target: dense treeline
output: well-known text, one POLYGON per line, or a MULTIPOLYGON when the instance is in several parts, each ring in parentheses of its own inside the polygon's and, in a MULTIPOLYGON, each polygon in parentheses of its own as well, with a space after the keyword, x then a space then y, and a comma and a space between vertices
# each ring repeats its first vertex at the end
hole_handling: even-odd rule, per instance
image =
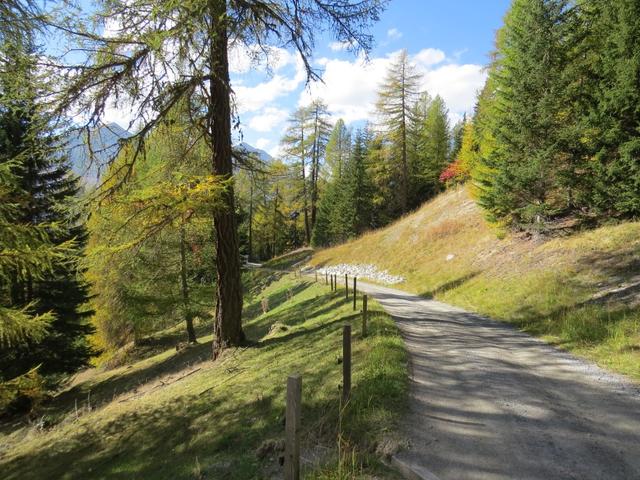
POLYGON ((441 97, 431 98, 428 93, 420 90, 421 77, 411 62, 407 52, 403 51, 395 59, 379 89, 375 115, 371 122, 355 132, 340 118, 333 124, 326 105, 319 98, 307 106, 298 108, 290 117, 289 125, 282 139, 283 157, 267 166, 268 171, 239 177, 239 187, 243 192, 243 238, 250 243, 245 249, 253 258, 262 259, 305 244, 324 246, 345 241, 367 230, 385 225, 437 194, 444 187, 439 177, 461 143, 462 122, 450 129, 448 109, 441 97), (241 186, 250 178, 251 187, 241 186))
POLYGON ((93 313, 87 303, 89 297, 88 286, 79 263, 87 238, 82 212, 73 206, 81 187, 79 180, 72 172, 67 159, 61 152, 59 130, 53 119, 38 101, 47 87, 46 79, 39 75, 35 65, 38 52, 34 45, 32 30, 25 29, 18 33, 5 30, 0 39, 0 219, 0 409, 19 398, 19 391, 40 385, 40 374, 55 375, 72 372, 86 365, 95 352, 87 337, 94 329, 89 319, 93 313))
POLYGON ((484 90, 480 94, 474 117, 465 128, 461 152, 444 178, 461 180, 471 177, 476 185, 479 201, 493 220, 523 228, 546 230, 556 225, 591 224, 611 218, 637 217, 640 213, 640 61, 637 54, 640 48, 640 5, 634 0, 595 0, 575 2, 564 0, 516 0, 506 16, 504 25, 497 35, 495 53, 484 90))

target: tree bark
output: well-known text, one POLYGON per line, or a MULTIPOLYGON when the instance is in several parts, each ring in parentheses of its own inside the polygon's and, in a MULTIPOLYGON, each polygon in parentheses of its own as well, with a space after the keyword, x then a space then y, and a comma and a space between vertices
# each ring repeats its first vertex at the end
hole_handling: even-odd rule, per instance
POLYGON ((188 339, 188 343, 197 343, 196 335, 193 323, 193 319, 189 303, 189 293, 187 279, 186 250, 185 233, 185 228, 183 223, 180 228, 180 245, 181 267, 181 284, 183 305, 188 339))
MULTIPOLYGON (((230 183, 223 194, 223 208, 215 210, 214 220, 217 248, 216 260, 217 274, 217 299, 214 329, 213 354, 214 359, 227 347, 241 344, 245 338, 241 323, 242 307, 242 292, 240 272, 239 246, 233 184, 230 183)), ((208 111, 209 133, 212 152, 212 172, 226 180, 233 178, 231 139, 230 87, 227 45, 227 7, 226 0, 209 0, 210 22, 210 68, 211 74, 208 111)))

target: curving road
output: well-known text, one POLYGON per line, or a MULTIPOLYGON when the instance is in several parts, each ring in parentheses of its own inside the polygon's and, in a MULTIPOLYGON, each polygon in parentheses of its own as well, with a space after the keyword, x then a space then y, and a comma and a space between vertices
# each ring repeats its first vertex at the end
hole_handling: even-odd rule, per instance
POLYGON ((425 478, 445 480, 490 480, 505 479, 540 480, 567 479, 640 480, 640 391, 638 387, 589 363, 553 348, 534 338, 505 325, 439 302, 429 300, 397 290, 359 282, 359 289, 374 297, 395 319, 404 337, 411 361, 411 405, 404 429, 412 447, 397 458, 425 478))

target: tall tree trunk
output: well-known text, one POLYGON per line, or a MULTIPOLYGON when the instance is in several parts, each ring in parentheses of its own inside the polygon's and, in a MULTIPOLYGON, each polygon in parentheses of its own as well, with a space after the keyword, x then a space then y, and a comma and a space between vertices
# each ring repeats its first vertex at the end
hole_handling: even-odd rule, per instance
MULTIPOLYGON (((223 208, 215 210, 214 216, 217 250, 216 258, 217 276, 217 299, 214 329, 213 354, 214 359, 227 347, 241 344, 245 338, 241 323, 242 307, 242 291, 240 271, 239 247, 233 185, 231 182, 223 195, 223 208)), ((232 165, 230 92, 227 41, 227 9, 226 0, 209 0, 210 26, 210 70, 212 75, 208 103, 209 134, 212 151, 212 173, 231 180, 233 174, 232 165)))
POLYGON ((406 120, 407 105, 406 104, 406 87, 405 83, 406 73, 406 67, 403 61, 402 72, 402 89, 401 94, 402 102, 401 125, 402 158, 402 172, 401 176, 402 180, 401 191, 401 204, 402 214, 406 213, 408 204, 408 176, 407 153, 407 143, 406 120))
MULTIPOLYGON (((306 167, 305 156, 305 148, 304 143, 305 139, 304 134, 304 125, 302 122, 301 127, 300 150, 301 166, 301 170, 303 202, 303 209, 305 233, 305 242, 308 246, 310 243, 311 233, 309 221, 308 198, 305 167, 306 167)), ((304 122, 304 119, 301 121, 304 122)))
POLYGON ((252 224, 253 218, 253 177, 254 176, 250 175, 250 194, 249 215, 248 238, 248 261, 252 261, 253 256, 253 252, 252 248, 253 240, 252 236, 253 236, 252 224))
POLYGON ((189 303, 189 293, 187 281, 186 249, 185 232, 185 228, 184 224, 181 224, 180 231, 180 247, 181 269, 181 285, 184 313, 188 338, 189 343, 197 343, 195 330, 193 324, 193 319, 189 303))

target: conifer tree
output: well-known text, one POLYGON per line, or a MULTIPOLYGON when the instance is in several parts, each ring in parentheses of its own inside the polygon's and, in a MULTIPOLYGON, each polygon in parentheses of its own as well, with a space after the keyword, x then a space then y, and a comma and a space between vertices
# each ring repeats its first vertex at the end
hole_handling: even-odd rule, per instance
POLYGON ((86 337, 93 330, 87 318, 92 314, 85 307, 88 297, 88 286, 82 279, 82 272, 78 270, 76 261, 82 254, 87 238, 80 211, 72 215, 67 208, 79 192, 78 178, 73 175, 66 159, 60 153, 60 141, 47 114, 37 103, 45 82, 37 75, 34 67, 36 54, 29 34, 25 34, 21 39, 5 40, 1 51, 3 68, 0 77, 0 162, 9 162, 18 158, 18 165, 15 171, 17 183, 17 195, 22 196, 23 202, 19 214, 14 215, 14 221, 24 225, 57 225, 56 229, 49 229, 48 240, 54 245, 73 245, 67 252, 66 258, 60 258, 43 274, 16 271, 10 281, 10 299, 12 307, 23 309, 31 304, 33 312, 42 315, 51 313, 55 318, 49 326, 48 333, 39 340, 2 352, 2 369, 16 375, 23 373, 40 364, 42 373, 70 372, 85 365, 92 353, 86 337))
POLYGON ((588 138, 593 160, 587 163, 588 195, 587 202, 594 213, 601 216, 640 217, 640 87, 640 4, 633 0, 597 0, 583 5, 582 16, 586 31, 582 52, 585 59, 589 61, 586 79, 594 79, 586 85, 592 92, 582 104, 585 119, 581 138, 588 138))
POLYGON ((412 122, 411 116, 414 105, 419 94, 419 88, 420 76, 409 60, 407 51, 403 50, 389 68, 386 76, 379 90, 376 108, 381 125, 393 147, 393 160, 398 185, 397 194, 399 201, 400 213, 406 213, 409 207, 410 177, 409 152, 409 129, 412 122))
POLYGON ((491 134, 495 139, 495 147, 485 162, 491 174, 484 177, 480 200, 494 218, 505 219, 519 225, 534 224, 539 228, 545 221, 563 212, 567 206, 566 196, 562 193, 562 182, 558 174, 563 169, 568 169, 571 163, 564 140, 568 122, 571 116, 565 96, 568 79, 564 73, 571 47, 566 41, 568 30, 571 26, 568 17, 571 13, 566 0, 515 0, 505 19, 505 23, 498 35, 496 57, 490 73, 495 99, 490 122, 491 134))
POLYGON ((420 131, 420 140, 421 149, 419 162, 416 168, 416 177, 415 181, 416 187, 415 196, 412 207, 416 207, 426 200, 434 196, 440 189, 439 176, 447 165, 449 157, 450 135, 449 130, 448 111, 443 99, 437 95, 429 104, 420 131))
POLYGON ((349 157, 351 148, 351 132, 342 119, 338 119, 330 135, 326 149, 326 163, 329 169, 329 175, 338 178, 342 175, 342 170, 343 166, 347 161, 349 157))

